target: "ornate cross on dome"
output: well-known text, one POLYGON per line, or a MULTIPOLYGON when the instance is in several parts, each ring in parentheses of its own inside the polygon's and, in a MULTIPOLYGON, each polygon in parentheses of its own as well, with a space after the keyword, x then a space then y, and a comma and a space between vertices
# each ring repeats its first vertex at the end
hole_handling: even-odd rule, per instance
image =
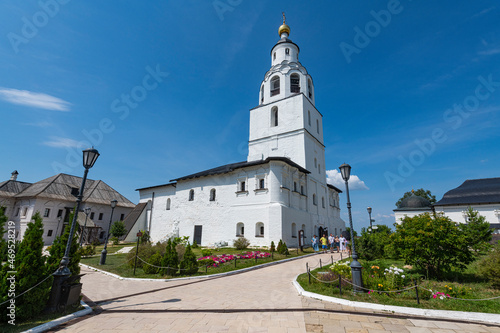
POLYGON ((286 19, 285 14, 286 13, 282 12, 283 20, 283 24, 285 24, 286 23, 286 19))

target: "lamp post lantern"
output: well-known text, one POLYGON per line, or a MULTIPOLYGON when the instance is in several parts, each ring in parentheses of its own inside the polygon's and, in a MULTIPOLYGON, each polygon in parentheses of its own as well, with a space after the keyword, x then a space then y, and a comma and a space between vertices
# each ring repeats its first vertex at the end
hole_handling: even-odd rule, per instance
POLYGON ((90 148, 83 150, 83 166, 85 169, 81 185, 76 202, 76 207, 71 224, 70 231, 66 246, 65 252, 58 269, 53 274, 54 278, 47 309, 50 313, 56 311, 61 301, 63 282, 70 277, 71 273, 68 267, 70 260, 69 254, 77 220, 77 218, 81 203, 88 173, 90 168, 92 168, 100 154, 95 148, 90 148))
POLYGON ((373 220, 371 218, 372 209, 371 207, 367 207, 368 214, 369 214, 370 230, 372 229, 372 222, 373 220))
POLYGON ((92 208, 88 207, 84 209, 84 212, 86 216, 84 225, 81 232, 79 246, 81 247, 82 245, 83 237, 85 230, 88 217, 89 213, 90 214, 91 209, 92 208))
POLYGON ((355 249, 355 245, 353 229, 352 219, 350 198, 349 193, 348 181, 350 177, 351 166, 345 163, 339 167, 342 177, 345 182, 346 190, 346 194, 348 213, 349 217, 351 241, 352 257, 351 267, 353 286, 355 292, 363 292, 362 287, 363 287, 361 270, 362 268, 361 264, 357 260, 358 257, 355 249))
POLYGON ((115 199, 111 201, 111 207, 112 209, 109 223, 108 228, 108 230, 105 242, 104 249, 102 250, 99 264, 102 265, 104 265, 106 260, 107 252, 107 245, 109 238, 109 234, 111 226, 113 214, 115 208, 117 204, 117 200, 115 199))

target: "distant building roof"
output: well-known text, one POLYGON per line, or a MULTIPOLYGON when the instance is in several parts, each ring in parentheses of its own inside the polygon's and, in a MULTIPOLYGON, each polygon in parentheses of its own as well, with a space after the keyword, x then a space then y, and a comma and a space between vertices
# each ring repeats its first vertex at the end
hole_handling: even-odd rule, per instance
POLYGON ((484 179, 477 179, 467 180, 460 186, 445 193, 442 199, 434 204, 434 206, 459 205, 484 204, 495 203, 500 203, 500 178, 486 178, 484 179))
POLYGON ((123 238, 126 238, 141 215, 143 211, 147 206, 147 202, 143 203, 141 203, 137 204, 133 210, 127 215, 123 222, 127 231, 127 235, 123 238))
POLYGON ((150 186, 142 188, 135 189, 137 190, 135 191, 149 189, 154 188, 166 186, 174 186, 175 188, 176 184, 175 182, 170 182, 170 183, 158 185, 150 186))
POLYGON ((413 211, 411 210, 420 211, 424 211, 428 210, 430 211, 432 209, 430 201, 420 196, 416 195, 412 192, 411 196, 404 198, 401 202, 401 204, 393 211, 413 211))
MULTIPOLYGON (((15 198, 36 198, 41 197, 51 199, 73 201, 81 186, 82 179, 83 178, 61 173, 30 185, 19 193, 15 195, 15 198)), ((101 180, 95 180, 87 179, 82 202, 109 205, 110 201, 116 199, 118 202, 116 206, 132 208, 136 206, 115 190, 101 180)))
POLYGON ((338 193, 342 193, 342 191, 336 187, 330 184, 327 184, 328 187, 338 192, 338 193))
POLYGON ((0 182, 0 196, 7 197, 12 197, 21 192, 31 185, 33 185, 31 183, 23 182, 15 180, 6 180, 8 181, 0 182))
POLYGON ((177 181, 214 175, 228 173, 238 169, 258 165, 267 164, 272 161, 280 161, 298 169, 304 173, 311 173, 307 170, 289 159, 285 157, 268 157, 267 159, 263 160, 250 161, 250 162, 245 161, 236 163, 229 164, 207 170, 175 179, 170 181, 177 181))

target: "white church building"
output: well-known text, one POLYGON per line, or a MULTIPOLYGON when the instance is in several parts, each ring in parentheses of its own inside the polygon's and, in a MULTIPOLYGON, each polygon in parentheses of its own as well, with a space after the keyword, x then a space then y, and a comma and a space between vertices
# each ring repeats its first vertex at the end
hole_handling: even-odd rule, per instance
POLYGON ((149 230, 153 241, 160 241, 172 236, 188 236, 200 245, 209 246, 219 242, 227 242, 230 246, 237 237, 246 237, 252 246, 269 246, 272 240, 276 243, 282 238, 290 247, 298 246, 299 231, 303 230, 306 237, 305 244, 309 245, 313 234, 331 233, 338 234, 345 230, 345 223, 340 217, 339 196, 340 190, 326 182, 325 149, 323 138, 323 115, 316 109, 314 87, 312 77, 298 59, 299 47, 289 39, 290 27, 283 22, 279 29, 280 38, 271 50, 271 66, 259 88, 259 105, 250 110, 249 139, 249 153, 246 161, 226 165, 171 180, 168 184, 139 188, 140 202, 135 212, 129 216, 136 221, 124 221, 131 226, 127 239, 134 240, 139 230, 149 230))

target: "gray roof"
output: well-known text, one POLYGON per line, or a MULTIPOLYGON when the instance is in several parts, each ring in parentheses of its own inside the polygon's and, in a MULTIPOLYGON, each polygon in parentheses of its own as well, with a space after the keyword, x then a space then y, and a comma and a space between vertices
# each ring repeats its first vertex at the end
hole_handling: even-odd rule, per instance
MULTIPOLYGON (((32 184, 14 197, 17 198, 44 198, 70 201, 74 201, 77 195, 83 178, 61 173, 56 175, 32 184)), ((117 199, 117 206, 132 208, 136 206, 115 190, 101 180, 95 180, 87 179, 85 187, 82 202, 89 203, 109 205, 111 200, 117 199)))
POLYGON ((80 211, 77 216, 77 223, 81 226, 83 227, 84 226, 91 228, 92 227, 98 227, 100 226, 96 225, 94 221, 89 217, 88 216, 86 220, 86 215, 84 212, 80 211))
POLYGON ((123 238, 126 238, 141 215, 143 211, 147 206, 147 202, 143 203, 141 203, 137 204, 133 210, 127 215, 123 222, 127 231, 127 235, 123 238))
POLYGON ((484 179, 477 179, 467 180, 460 186, 445 193, 442 199, 434 204, 434 206, 459 205, 484 204, 495 203, 500 203, 500 178, 486 178, 484 179))
POLYGON ((342 191, 336 187, 330 184, 327 184, 328 187, 338 192, 338 193, 342 193, 342 191))
POLYGON ((0 196, 7 197, 11 197, 21 192, 31 185, 33 185, 31 183, 16 181, 18 180, 6 180, 8 181, 0 182, 0 196))
POLYGON ((172 181, 176 181, 207 176, 215 175, 219 174, 228 173, 238 169, 258 165, 267 164, 272 161, 280 161, 298 169, 301 172, 309 174, 310 172, 306 169, 297 164, 289 159, 285 157, 268 157, 267 159, 263 160, 250 161, 250 162, 245 161, 236 163, 229 164, 218 167, 200 172, 171 180, 172 181))

